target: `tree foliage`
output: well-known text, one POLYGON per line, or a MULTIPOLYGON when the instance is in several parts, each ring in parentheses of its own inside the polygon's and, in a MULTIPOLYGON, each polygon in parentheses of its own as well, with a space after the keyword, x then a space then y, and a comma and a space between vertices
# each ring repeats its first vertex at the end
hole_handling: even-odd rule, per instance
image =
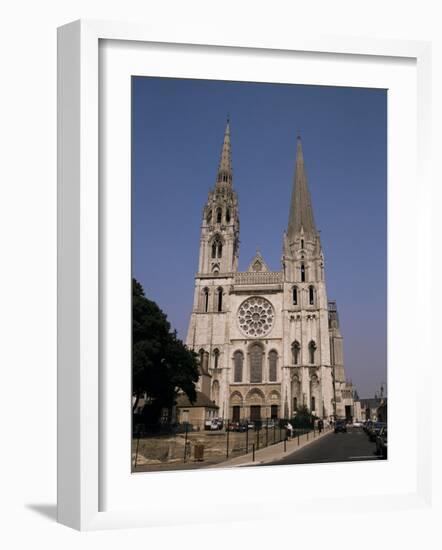
POLYGON ((294 415, 292 423, 294 427, 299 428, 305 428, 312 427, 313 423, 313 419, 318 418, 313 415, 305 405, 301 405, 303 406, 297 408, 294 415))
POLYGON ((156 303, 147 298, 140 283, 133 279, 132 325, 133 367, 133 392, 136 398, 134 410, 140 396, 146 392, 150 405, 150 417, 157 420, 164 407, 171 408, 174 404, 177 393, 181 389, 193 403, 196 398, 195 384, 198 379, 198 364, 197 355, 186 347, 171 328, 166 316, 156 303))

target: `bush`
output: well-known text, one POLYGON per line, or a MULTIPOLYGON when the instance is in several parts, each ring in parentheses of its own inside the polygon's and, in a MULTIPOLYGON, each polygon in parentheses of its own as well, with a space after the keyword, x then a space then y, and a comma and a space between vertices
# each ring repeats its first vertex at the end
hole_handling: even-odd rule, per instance
POLYGON ((297 409, 295 414, 291 422, 294 428, 311 429, 313 428, 315 418, 318 418, 312 415, 306 406, 304 406, 297 409))

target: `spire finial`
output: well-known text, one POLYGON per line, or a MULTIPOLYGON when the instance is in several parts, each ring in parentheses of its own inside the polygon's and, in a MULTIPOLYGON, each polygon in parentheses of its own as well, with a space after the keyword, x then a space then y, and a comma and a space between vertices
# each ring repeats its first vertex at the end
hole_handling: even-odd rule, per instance
POLYGON ((307 183, 307 176, 305 170, 302 144, 300 136, 298 131, 297 141, 296 164, 293 188, 290 208, 288 229, 287 233, 290 242, 294 241, 302 229, 306 236, 312 238, 317 235, 313 214, 310 195, 307 183))
POLYGON ((296 166, 298 166, 298 163, 303 162, 303 153, 301 136, 300 136, 298 132, 297 141, 297 151, 296 162, 296 166))
POLYGON ((231 184, 232 184, 233 174, 232 170, 231 153, 230 130, 230 118, 227 114, 227 119, 224 137, 217 177, 217 184, 225 182, 231 184))

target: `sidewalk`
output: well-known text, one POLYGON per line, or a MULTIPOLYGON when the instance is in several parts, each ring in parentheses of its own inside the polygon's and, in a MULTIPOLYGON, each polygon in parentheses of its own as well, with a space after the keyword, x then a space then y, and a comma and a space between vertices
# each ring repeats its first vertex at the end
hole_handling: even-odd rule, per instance
POLYGON ((216 464, 207 466, 211 468, 222 468, 244 466, 252 466, 262 465, 275 462, 317 440, 333 433, 333 428, 326 428, 321 434, 312 432, 299 436, 299 441, 297 436, 286 442, 286 449, 284 452, 284 441, 255 451, 255 459, 253 462, 253 452, 216 464))

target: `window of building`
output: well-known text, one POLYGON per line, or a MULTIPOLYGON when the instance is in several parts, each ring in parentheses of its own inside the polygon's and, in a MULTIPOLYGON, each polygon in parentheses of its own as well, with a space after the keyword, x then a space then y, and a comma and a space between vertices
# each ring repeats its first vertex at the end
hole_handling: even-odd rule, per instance
POLYGON ((301 248, 304 249, 304 239, 301 239, 301 248))
POLYGON ((311 341, 309 344, 309 360, 310 364, 314 364, 315 362, 315 357, 316 345, 314 341, 311 341))
POLYGON ((223 247, 221 239, 219 235, 216 235, 213 240, 212 242, 211 255, 212 259, 217 258, 221 258, 222 256, 222 249, 223 247))
POLYGON ((219 208, 217 210, 217 223, 221 223, 222 219, 222 210, 223 209, 219 208))
POLYGON ((200 370, 201 373, 207 373, 208 371, 208 364, 209 354, 202 349, 200 349, 198 353, 199 356, 200 370))
POLYGON ((294 397, 293 400, 293 410, 296 411, 297 411, 298 407, 298 402, 297 397, 294 397))
POLYGON ((297 305, 298 303, 298 290, 296 286, 292 288, 292 299, 293 305, 297 305))
POLYGON ((269 352, 269 381, 274 383, 277 379, 277 356, 278 358, 277 351, 273 350, 269 352))
POLYGON ((250 348, 250 383, 262 383, 262 350, 261 346, 257 344, 253 344, 250 348))
POLYGON ((207 214, 206 220, 208 224, 210 224, 212 220, 212 210, 209 210, 207 214))
POLYGON ((219 368, 219 359, 220 353, 218 349, 216 349, 213 351, 214 359, 214 367, 215 369, 219 368))
POLYGON ((298 341, 294 341, 292 345, 292 354, 293 364, 295 365, 299 364, 300 354, 300 345, 298 341))
POLYGON ((314 288, 313 286, 309 286, 309 303, 310 305, 314 305, 314 288))
POLYGON ((303 262, 301 265, 300 272, 301 270, 301 282, 305 282, 306 279, 305 274, 305 266, 303 262))
POLYGON ((212 385, 212 399, 217 405, 219 402, 219 384, 218 380, 215 380, 212 385))
POLYGON ((218 288, 217 293, 217 310, 218 312, 222 312, 223 304, 223 290, 222 288, 218 288))
POLYGON ((242 382, 243 376, 243 355, 241 351, 236 351, 234 354, 234 382, 242 382))
POLYGON ((316 411, 315 404, 315 397, 313 396, 311 396, 311 411, 316 411))
POLYGON ((278 419, 278 405, 274 404, 276 405, 271 405, 271 419, 278 419))
POLYGON ((208 312, 209 298, 209 289, 207 288, 205 288, 203 292, 204 298, 204 312, 208 312))
POLYGON ((230 221, 230 209, 227 209, 226 212, 226 222, 229 223, 230 221))

